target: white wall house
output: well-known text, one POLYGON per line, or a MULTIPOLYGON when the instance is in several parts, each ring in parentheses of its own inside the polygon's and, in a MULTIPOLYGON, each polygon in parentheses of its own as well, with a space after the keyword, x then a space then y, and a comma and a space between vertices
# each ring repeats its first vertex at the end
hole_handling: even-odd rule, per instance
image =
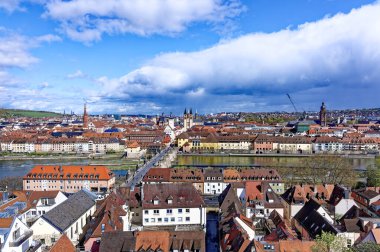
POLYGON ((194 225, 205 227, 206 223, 206 211, 203 200, 198 191, 189 183, 184 183, 180 184, 144 184, 143 189, 142 212, 143 216, 142 221, 144 227, 161 226, 194 225))
POLYGON ((204 171, 204 182, 203 193, 209 195, 218 195, 222 193, 226 187, 227 187, 228 183, 224 183, 222 170, 221 171, 217 169, 208 169, 204 171))
POLYGON ((83 228, 90 219, 92 214, 95 212, 96 208, 95 200, 97 196, 88 191, 82 190, 67 198, 68 199, 45 214, 40 217, 31 227, 33 231, 34 239, 39 240, 46 245, 50 245, 56 241, 61 234, 65 233, 75 246, 77 245, 80 234, 83 232, 83 228))
POLYGON ((170 207, 162 209, 143 209, 143 227, 156 226, 165 226, 188 225, 206 225, 206 209, 203 207, 194 208, 196 207, 188 208, 173 208, 170 207))
POLYGON ((36 220, 42 215, 49 212, 51 210, 63 202, 67 199, 66 195, 59 191, 32 191, 29 199, 31 206, 28 210, 18 217, 25 223, 32 223, 36 220))
POLYGON ((26 252, 30 247, 35 246, 37 250, 32 250, 37 252, 41 251, 41 246, 37 242, 33 241, 33 231, 26 226, 21 220, 14 216, 12 224, 6 228, 0 228, 0 243, 1 241, 0 251, 13 252, 26 252))
POLYGON ((332 142, 328 141, 322 142, 324 141, 318 141, 320 142, 313 143, 313 152, 318 153, 339 153, 343 151, 343 143, 341 142, 332 142))
POLYGON ((355 206, 359 207, 355 202, 353 199, 344 199, 344 198, 339 201, 339 202, 335 207, 335 215, 338 216, 343 216, 351 207, 355 205, 355 206))

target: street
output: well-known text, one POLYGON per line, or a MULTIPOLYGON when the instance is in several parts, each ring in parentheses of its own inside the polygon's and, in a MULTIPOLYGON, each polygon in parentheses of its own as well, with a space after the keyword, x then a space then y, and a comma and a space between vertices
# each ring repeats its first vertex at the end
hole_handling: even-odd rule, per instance
POLYGON ((128 180, 126 184, 127 187, 133 187, 140 183, 145 174, 153 167, 157 165, 154 165, 158 162, 170 151, 171 147, 167 147, 155 156, 143 166, 137 170, 132 179, 128 180))

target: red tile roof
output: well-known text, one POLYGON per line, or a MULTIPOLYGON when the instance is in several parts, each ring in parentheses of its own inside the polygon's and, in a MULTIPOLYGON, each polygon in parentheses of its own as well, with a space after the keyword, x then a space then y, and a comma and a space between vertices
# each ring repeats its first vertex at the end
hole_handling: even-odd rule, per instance
POLYGON ((49 252, 76 252, 76 249, 70 240, 67 236, 66 234, 63 234, 58 240, 52 247, 49 252))
POLYGON ((111 179, 114 175, 107 167, 103 166, 68 166, 46 165, 48 166, 37 165, 26 175, 24 176, 23 180, 31 179, 36 180, 40 179, 47 180, 45 179, 55 180, 53 179, 60 180, 66 180, 70 179, 81 180, 107 180, 111 179))

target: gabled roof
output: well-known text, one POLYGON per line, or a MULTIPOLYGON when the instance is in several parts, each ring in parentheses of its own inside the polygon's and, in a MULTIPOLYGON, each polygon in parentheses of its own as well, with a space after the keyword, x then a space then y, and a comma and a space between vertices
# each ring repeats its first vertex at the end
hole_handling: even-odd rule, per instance
POLYGON ((35 207, 39 200, 43 198, 53 199, 57 197, 57 196, 60 191, 31 191, 29 196, 28 199, 29 202, 31 206, 35 207))
POLYGON ((170 178, 170 168, 152 168, 144 175, 143 180, 145 182, 169 182, 170 178))
POLYGON ((66 234, 63 234, 58 240, 52 247, 49 251, 50 252, 76 252, 76 248, 75 247, 67 236, 66 234))
POLYGON ((169 239, 170 235, 169 231, 142 231, 137 233, 136 237, 136 241, 135 250, 138 251, 150 251, 147 249, 151 249, 153 251, 161 250, 162 251, 169 251, 169 239))
POLYGON ((143 186, 143 196, 142 207, 150 209, 157 208, 191 208, 203 206, 204 202, 202 198, 199 193, 192 184, 186 183, 179 184, 147 184, 143 186), (171 203, 166 200, 170 196, 174 197, 171 203), (154 199, 158 199, 158 204, 154 205, 154 199))
POLYGON ((114 231, 112 232, 105 232, 102 234, 100 246, 100 252, 119 251, 127 252, 131 251, 135 251, 135 247, 136 241, 135 233, 130 231, 114 231))
POLYGON ((107 167, 103 166, 95 166, 97 165, 89 166, 82 165, 69 166, 47 165, 37 165, 24 176, 23 179, 40 179, 47 180, 51 179, 60 180, 73 179, 80 180, 84 179, 85 180, 96 179, 103 180, 107 180, 111 179, 114 175, 107 167), (78 175, 78 176, 74 178, 74 175, 78 175))
POLYGON ((81 190, 68 198, 68 199, 57 206, 41 217, 52 225, 56 228, 61 232, 63 232, 69 227, 84 214, 88 210, 95 205, 95 198, 91 194, 91 193, 85 190, 81 190))
POLYGON ((219 197, 219 203, 221 212, 223 217, 227 216, 229 212, 235 212, 239 214, 242 213, 242 205, 238 197, 234 188, 231 184, 229 184, 219 197))
POLYGON ((316 211, 321 207, 314 199, 310 199, 301 209, 294 217, 294 219, 309 233, 310 237, 315 238, 322 233, 322 231, 336 234, 339 232, 323 217, 316 211))
POLYGON ((205 232, 201 231, 175 231, 170 233, 169 247, 170 251, 178 250, 176 251, 194 251, 196 250, 205 252, 205 232))

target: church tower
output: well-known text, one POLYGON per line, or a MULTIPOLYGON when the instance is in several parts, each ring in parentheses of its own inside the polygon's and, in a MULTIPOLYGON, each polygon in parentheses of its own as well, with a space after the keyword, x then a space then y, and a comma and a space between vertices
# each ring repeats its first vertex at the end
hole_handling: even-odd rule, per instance
POLYGON ((84 105, 83 121, 83 128, 86 129, 88 128, 88 116, 86 106, 86 102, 84 105))
POLYGON ((189 112, 187 109, 185 109, 183 119, 184 117, 184 126, 185 130, 186 130, 190 129, 193 125, 193 118, 194 120, 192 110, 191 108, 189 112))
POLYGON ((326 127, 327 125, 327 114, 326 107, 324 102, 322 102, 322 104, 320 108, 320 113, 319 117, 320 121, 320 125, 323 127, 326 127))

